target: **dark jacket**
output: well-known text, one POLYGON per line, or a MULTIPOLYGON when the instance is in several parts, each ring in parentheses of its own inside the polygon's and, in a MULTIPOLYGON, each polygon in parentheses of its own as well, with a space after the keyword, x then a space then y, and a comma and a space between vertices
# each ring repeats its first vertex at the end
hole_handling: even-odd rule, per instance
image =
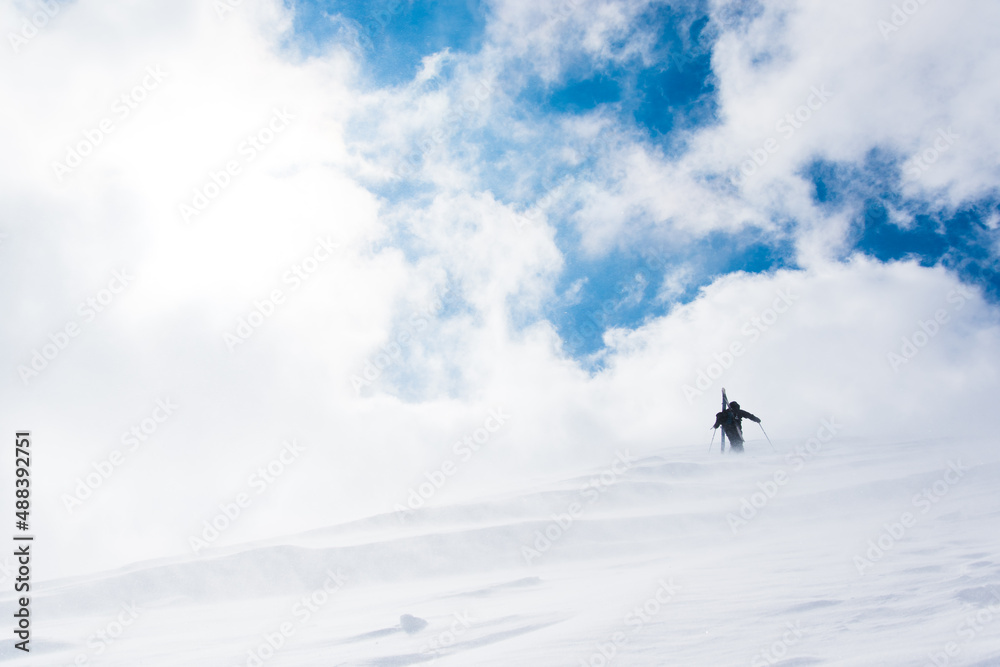
POLYGON ((742 443, 744 440, 742 434, 742 419, 746 418, 758 423, 761 421, 758 417, 744 410, 740 409, 729 408, 721 412, 717 413, 716 420, 713 428, 717 428, 721 426, 726 436, 730 439, 731 443, 742 443))

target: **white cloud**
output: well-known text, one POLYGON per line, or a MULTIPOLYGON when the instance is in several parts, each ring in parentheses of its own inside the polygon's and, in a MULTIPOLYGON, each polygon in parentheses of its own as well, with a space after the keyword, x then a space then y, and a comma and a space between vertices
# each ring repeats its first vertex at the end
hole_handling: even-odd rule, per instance
MULTIPOLYGON (((687 140, 689 148, 679 159, 658 155, 639 145, 610 153, 599 171, 579 180, 576 198, 583 206, 577 215, 585 246, 593 252, 606 247, 635 221, 651 217, 675 229, 697 231, 730 230, 748 223, 767 228, 775 217, 801 220, 804 236, 810 235, 810 220, 823 216, 808 202, 809 187, 799 172, 816 158, 858 164, 874 148, 897 152, 904 162, 926 153, 933 158, 907 185, 907 194, 928 197, 951 208, 994 191, 998 176, 996 156, 999 137, 989 122, 1000 100, 996 87, 987 83, 999 56, 991 31, 990 8, 974 2, 924 4, 899 31, 884 39, 877 22, 890 16, 893 6, 860 2, 832 5, 787 2, 766 4, 762 15, 744 27, 721 31, 712 58, 718 93, 720 125, 695 130, 687 140), (746 164, 753 172, 736 192, 707 177, 737 178, 746 164), (940 134, 954 137, 943 152, 940 134), (763 166, 748 162, 755 153, 763 166)), ((565 57, 542 50, 537 61, 560 67, 565 57)), ((580 51, 595 52, 591 45, 580 51)))
MULTIPOLYGON (((244 3, 221 21, 208 4, 180 3, 163 8, 82 0, 70 6, 20 54, 4 52, 0 88, 11 103, 0 108, 0 197, 11 205, 2 224, 0 302, 11 323, 2 333, 9 371, 1 387, 5 420, 34 429, 42 455, 35 473, 49 490, 36 507, 39 533, 47 535, 44 571, 67 574, 187 550, 187 537, 290 437, 308 447, 303 459, 225 539, 254 539, 392 509, 403 491, 497 405, 512 414, 509 427, 469 466, 455 492, 479 493, 579 462, 603 463, 622 444, 648 449, 704 445, 721 382, 767 421, 772 437, 794 439, 811 433, 818 418, 833 413, 857 433, 937 435, 975 428, 995 385, 998 333, 995 310, 974 296, 960 312, 946 300, 959 283, 943 270, 862 260, 830 264, 848 220, 820 216, 796 170, 815 153, 855 161, 875 144, 919 147, 942 121, 977 138, 942 159, 920 184, 946 184, 954 201, 987 187, 989 174, 968 178, 995 146, 987 112, 962 111, 977 102, 991 108, 993 89, 962 86, 959 106, 943 93, 914 106, 920 95, 968 68, 970 83, 982 80, 989 58, 973 61, 986 29, 973 27, 960 44, 917 25, 960 20, 957 14, 928 3, 897 53, 865 31, 878 12, 806 7, 722 38, 716 60, 724 123, 691 136, 691 151, 675 162, 610 127, 601 115, 567 123, 519 118, 496 73, 537 45, 538 71, 557 77, 568 35, 586 35, 582 49, 599 52, 630 15, 628 5, 587 5, 523 32, 538 10, 524 3, 499 4, 482 55, 429 57, 424 73, 455 67, 437 86, 359 91, 359 63, 339 49, 308 60, 280 47, 292 23, 280 3, 244 3), (722 277, 693 301, 632 331, 610 331, 604 371, 590 375, 565 353, 552 325, 540 317, 554 300, 562 258, 553 222, 575 205, 584 245, 593 252, 660 234, 690 236, 752 222, 766 228, 777 215, 797 221, 799 258, 807 271, 722 277), (474 132, 486 128, 541 142, 510 165, 577 159, 566 152, 603 133, 608 157, 595 171, 560 180, 555 197, 524 225, 535 198, 507 202, 482 184, 474 132), (836 96, 740 193, 709 184, 704 175, 734 167, 780 116, 828 79, 836 96), (59 500, 165 395, 179 403, 178 413, 72 516, 59 500), (14 370, 69 320, 82 320, 76 307, 126 265, 136 281, 60 352, 26 387, 14 370), (50 167, 157 64, 169 77, 60 185, 50 167), (770 307, 778 289, 792 289, 797 300, 702 397, 689 404, 682 389, 734 342, 748 342, 742 327, 770 307), (392 340, 412 313, 427 317, 391 367, 358 398, 350 378, 392 340), (398 160, 438 128, 447 133, 421 154, 420 196, 399 200, 372 192, 397 183, 398 160), (885 356, 943 307, 952 318, 912 360, 893 371, 885 356), (242 169, 201 215, 184 225, 178 207, 234 159, 242 169), (287 300, 232 353, 222 337, 276 288, 287 300), (295 290, 282 276, 328 235, 341 250, 295 290), (269 126, 275 107, 295 117, 252 161, 239 151, 243 140, 269 126), (740 40, 759 45, 780 38, 781 54, 758 71, 748 67, 740 40), (421 310, 441 287, 462 300, 452 311, 421 310), (943 46, 957 47, 947 68, 928 67, 943 46), (862 58, 881 53, 895 63, 865 68, 862 58), (900 74, 885 98, 869 96, 894 74, 900 74), (468 114, 449 125, 448 113, 470 100, 468 114), (495 86, 484 100, 475 96, 483 79, 495 86)), ((691 276, 674 272, 664 288, 676 292, 691 276)), ((0 24, 17 25, 19 10, 6 8, 0 24)))

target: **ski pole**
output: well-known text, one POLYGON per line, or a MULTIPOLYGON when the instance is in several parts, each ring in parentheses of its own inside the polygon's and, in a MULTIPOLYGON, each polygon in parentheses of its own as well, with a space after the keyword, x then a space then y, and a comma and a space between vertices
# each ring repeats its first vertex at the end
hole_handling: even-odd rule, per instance
POLYGON ((766 432, 763 428, 762 424, 759 421, 758 424, 762 430, 763 434, 764 433, 765 437, 774 451, 776 452, 776 450, 773 444, 770 440, 766 433, 766 432))
POLYGON ((712 428, 712 436, 708 450, 710 452, 712 446, 714 442, 715 428, 712 428))

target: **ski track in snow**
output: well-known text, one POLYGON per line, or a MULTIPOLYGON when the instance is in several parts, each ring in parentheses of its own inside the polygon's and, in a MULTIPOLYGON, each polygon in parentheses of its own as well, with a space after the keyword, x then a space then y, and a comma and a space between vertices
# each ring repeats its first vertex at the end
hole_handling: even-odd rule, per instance
MULTIPOLYGON (((5 641, 0 656, 5 665, 162 665, 403 667, 409 665, 547 666, 610 665, 937 665, 1000 666, 1000 457, 995 443, 916 442, 891 444, 835 440, 799 465, 752 440, 743 458, 672 449, 641 459, 593 499, 580 493, 592 477, 587 475, 476 503, 423 508, 401 523, 395 512, 266 543, 216 549, 200 558, 141 563, 114 572, 38 584, 34 595, 32 653, 28 659, 5 641), (132 621, 108 644, 92 638, 100 628, 118 634, 117 617, 132 621), (399 626, 402 613, 428 621, 425 627, 407 632, 399 626), (568 528, 553 528, 575 501, 583 507, 568 528), (543 553, 537 532, 562 533, 543 553), (529 564, 522 547, 539 548, 529 564), (743 507, 747 523, 731 527, 743 507), (743 500, 759 504, 753 517, 743 500), (266 637, 281 646, 269 654, 266 637), (301 600, 312 594, 312 612, 301 600)), ((787 452, 795 443, 776 443, 787 452)))

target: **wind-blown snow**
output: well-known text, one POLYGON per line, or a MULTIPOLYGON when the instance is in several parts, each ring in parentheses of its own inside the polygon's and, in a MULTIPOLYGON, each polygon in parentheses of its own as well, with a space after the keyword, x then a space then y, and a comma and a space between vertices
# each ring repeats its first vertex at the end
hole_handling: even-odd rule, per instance
POLYGON ((722 456, 701 446, 640 456, 625 449, 605 467, 517 492, 463 504, 427 506, 409 514, 393 513, 266 542, 206 551, 200 558, 141 563, 112 572, 39 584, 33 603, 35 622, 30 660, 6 644, 1 659, 11 665, 268 665, 534 665, 1000 665, 1000 456, 990 443, 935 441, 890 443, 838 438, 836 420, 809 442, 777 442, 778 454, 763 441, 750 440, 746 456, 722 456))

